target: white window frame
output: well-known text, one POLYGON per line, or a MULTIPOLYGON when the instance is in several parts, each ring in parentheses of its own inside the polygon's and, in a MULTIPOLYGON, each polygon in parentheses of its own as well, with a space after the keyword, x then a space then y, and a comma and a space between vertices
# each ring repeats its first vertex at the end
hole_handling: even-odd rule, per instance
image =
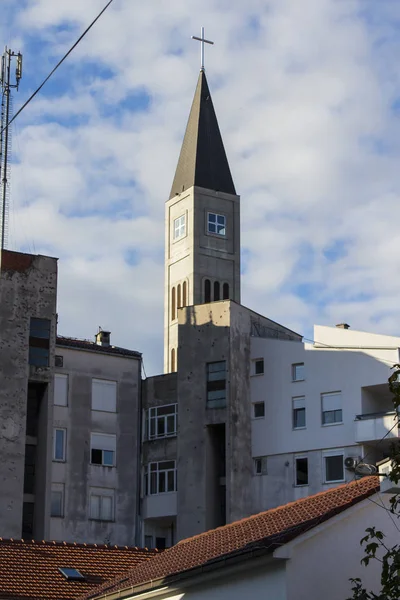
POLYGON ((305 379, 305 366, 304 362, 300 362, 296 363, 293 363, 291 367, 292 373, 292 382, 297 382, 306 380, 305 379), (300 378, 297 377, 297 367, 303 367, 303 376, 300 378))
POLYGON ((92 378, 91 404, 91 408, 93 411, 115 413, 117 412, 117 381, 104 379, 92 378), (103 395, 103 392, 107 389, 109 393, 112 388, 113 392, 109 398, 108 393, 103 395), (96 391, 101 389, 103 397, 100 397, 96 391), (111 403, 109 402, 111 397, 111 403), (109 403, 107 408, 107 402, 109 403))
POLYGON ((68 375, 63 374, 55 373, 54 378, 54 392, 53 390, 54 398, 54 405, 59 406, 64 406, 64 407, 68 406, 68 396, 69 386, 68 375), (62 395, 63 396, 62 401, 58 401, 62 395), (61 381, 63 383, 60 388, 61 381))
POLYGON ((64 496, 65 492, 64 485, 63 483, 53 483, 51 487, 51 504, 50 502, 51 515, 50 513, 51 518, 63 518, 64 516, 64 496), (53 494, 60 494, 61 496, 61 507, 60 514, 53 514, 52 509, 53 498, 53 494))
POLYGON ((252 417, 257 420, 260 419, 264 419, 265 417, 265 402, 263 401, 257 401, 259 402, 254 402, 252 405, 253 413, 252 417), (255 407, 257 405, 261 405, 261 403, 264 407, 264 414, 261 416, 256 416, 255 411, 256 410, 255 407))
POLYGON ((177 403, 148 408, 146 412, 146 439, 149 440, 159 439, 169 437, 173 437, 177 435, 177 413, 178 407, 177 403), (167 431, 168 422, 173 422, 173 429, 172 433, 167 431), (162 411, 171 408, 171 412, 163 414, 158 414, 162 411), (159 433, 159 429, 163 429, 164 433, 159 433))
POLYGON ((305 454, 298 454, 300 455, 295 455, 294 460, 294 483, 295 487, 304 487, 309 486, 309 463, 308 456, 305 454), (297 480, 297 461, 300 460, 304 460, 304 458, 307 462, 307 483, 298 483, 297 480))
POLYGON ((226 237, 226 222, 227 220, 225 215, 208 211, 207 214, 207 233, 213 235, 221 237, 226 237), (210 222, 210 216, 215 217, 215 223, 211 220, 210 222), (218 226, 222 228, 223 233, 218 231, 218 226), (214 227, 215 225, 215 231, 212 231, 209 226, 214 227), (223 220, 223 224, 218 222, 219 219, 223 220))
POLYGON ((58 427, 53 429, 53 461, 60 462, 65 462, 66 460, 66 447, 67 429, 65 428, 60 428, 58 427), (62 431, 63 433, 63 445, 62 458, 57 458, 56 455, 56 439, 57 435, 56 432, 58 431, 62 431))
POLYGON ((101 488, 91 487, 89 495, 89 519, 92 520, 107 522, 115 522, 115 493, 114 489, 106 488, 101 488), (104 518, 104 514, 103 509, 104 509, 105 499, 111 500, 111 514, 110 518, 104 518), (94 514, 92 503, 92 499, 97 498, 98 500, 99 507, 98 514, 94 516, 94 514))
POLYGON ((177 477, 176 460, 168 460, 166 461, 152 462, 147 464, 145 468, 145 491, 148 496, 158 495, 166 493, 172 493, 177 491, 177 477), (173 472, 173 489, 168 491, 168 474, 173 472), (166 490, 159 492, 161 478, 165 477, 166 490), (160 465, 164 465, 166 463, 174 463, 174 468, 160 468, 160 465), (153 488, 152 483, 152 479, 155 480, 155 491, 151 492, 153 488), (166 475, 161 476, 161 472, 166 475), (155 477, 151 478, 153 474, 155 477))
POLYGON ((297 396, 292 398, 292 426, 293 430, 297 430, 306 429, 307 423, 306 404, 306 400, 305 396, 297 396), (295 426, 295 414, 297 410, 304 410, 304 417, 305 425, 301 426, 295 426))
POLYGON ((323 483, 328 484, 341 483, 345 482, 345 471, 344 462, 345 456, 344 449, 338 449, 330 451, 322 451, 323 469, 323 483), (343 468, 343 478, 334 480, 327 480, 326 458, 327 458, 336 456, 342 456, 343 468))
POLYGON ((91 432, 90 445, 90 462, 92 465, 112 468, 116 466, 116 448, 117 442, 115 434, 107 434, 100 432, 91 432), (96 463, 92 462, 92 450, 97 450, 102 452, 102 463, 96 463), (104 462, 104 458, 104 452, 113 452, 113 465, 104 462), (93 440, 93 436, 99 436, 104 438, 104 442, 101 444, 97 444, 93 440), (109 441, 114 440, 113 444, 106 442, 107 437, 109 441), (112 450, 108 447, 99 447, 97 446, 113 446, 112 450))
POLYGON ((251 376, 256 377, 263 376, 265 372, 264 367, 264 360, 263 356, 252 360, 251 371, 251 376), (262 362, 262 371, 261 373, 257 373, 256 370, 256 365, 258 362, 262 362))
POLYGON ((334 426, 343 424, 343 412, 342 391, 335 391, 333 392, 321 393, 321 425, 324 427, 334 426), (328 396, 335 397, 340 397, 340 408, 336 408, 332 410, 324 410, 324 399, 330 397, 328 396), (341 420, 336 420, 332 422, 324 422, 324 417, 325 413, 329 413, 331 412, 335 413, 339 411, 341 412, 341 420))
POLYGON ((186 215, 184 212, 184 214, 174 219, 173 224, 173 237, 174 241, 186 236, 186 215))

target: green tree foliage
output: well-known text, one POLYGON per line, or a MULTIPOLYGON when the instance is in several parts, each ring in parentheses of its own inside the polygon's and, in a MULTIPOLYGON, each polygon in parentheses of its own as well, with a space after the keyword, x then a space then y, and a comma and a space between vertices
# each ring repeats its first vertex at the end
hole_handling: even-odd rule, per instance
MULTIPOLYGON (((389 548, 385 543, 385 535, 374 527, 366 529, 366 534, 359 543, 364 547, 365 554, 361 561, 367 568, 371 561, 378 561, 381 565, 381 588, 378 594, 366 590, 359 578, 351 579, 353 595, 346 600, 400 600, 400 545, 397 544, 389 548)), ((393 402, 396 412, 396 425, 399 421, 400 405, 400 364, 395 364, 393 373, 389 379, 389 388, 393 396, 393 402)), ((396 485, 400 480, 400 445, 392 445, 391 455, 392 469, 388 477, 396 485)), ((396 518, 400 516, 400 494, 394 494, 390 500, 390 511, 396 518)))

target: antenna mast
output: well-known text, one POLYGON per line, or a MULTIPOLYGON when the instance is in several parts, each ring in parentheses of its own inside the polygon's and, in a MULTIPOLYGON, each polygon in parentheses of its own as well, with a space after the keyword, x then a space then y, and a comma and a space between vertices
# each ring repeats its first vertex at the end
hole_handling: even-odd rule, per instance
POLYGON ((18 90, 20 80, 22 76, 22 55, 20 52, 16 53, 6 47, 1 58, 0 86, 1 90, 0 157, 1 197, 1 251, 6 247, 7 235, 9 199, 9 161, 11 150, 11 133, 8 126, 11 117, 12 105, 11 89, 14 88, 18 90), (11 64, 14 57, 16 61, 15 80, 11 82, 11 64))

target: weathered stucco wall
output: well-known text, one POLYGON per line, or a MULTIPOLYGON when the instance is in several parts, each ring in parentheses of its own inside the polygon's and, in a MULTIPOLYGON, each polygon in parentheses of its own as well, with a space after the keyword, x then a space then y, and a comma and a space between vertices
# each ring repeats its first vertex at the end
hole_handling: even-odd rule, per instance
MULTIPOLYGON (((0 453, 2 457, 0 464, 0 534, 5 537, 21 537, 22 527, 26 418, 28 381, 42 381, 51 391, 54 354, 56 319, 57 268, 57 259, 43 256, 37 256, 7 251, 3 251, 1 257, 0 294, 0 435, 0 453), (50 349, 50 367, 29 367, 28 361, 29 351, 29 330, 31 317, 43 318, 51 320, 50 349)), ((51 430, 45 426, 52 417, 52 405, 48 403, 42 409, 40 429, 41 435, 41 447, 36 468, 40 475, 36 488, 36 504, 41 507, 36 520, 35 533, 38 537, 46 537, 48 533, 51 450, 51 430)), ((48 402, 48 393, 43 401, 48 402)))
POLYGON ((54 406, 54 426, 67 429, 66 462, 53 462, 52 482, 65 485, 64 518, 51 518, 51 539, 93 543, 107 543, 123 545, 135 545, 137 504, 139 489, 139 452, 140 398, 140 359, 57 346, 57 354, 63 356, 64 367, 55 369, 60 373, 68 375, 68 406, 54 406), (116 434, 116 467, 109 467, 91 464, 90 443, 91 432, 116 434), (117 409, 116 413, 92 410, 92 378, 106 379, 117 382, 117 409), (114 491, 114 522, 90 520, 90 487, 105 488, 114 491))

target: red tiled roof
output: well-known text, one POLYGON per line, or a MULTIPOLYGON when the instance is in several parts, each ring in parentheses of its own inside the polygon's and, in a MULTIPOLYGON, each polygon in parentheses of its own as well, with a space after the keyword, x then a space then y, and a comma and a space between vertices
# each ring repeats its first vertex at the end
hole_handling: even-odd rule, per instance
POLYGON ((69 543, 61 542, 40 542, 17 540, 7 540, 0 538, 0 597, 9 600, 60 600, 73 599, 89 592, 106 581, 119 577, 125 572, 154 556, 156 551, 128 547, 69 543), (84 582, 67 580, 59 571, 59 567, 68 567, 78 569, 85 578, 84 582))
POLYGON ((115 346, 101 346, 90 340, 79 339, 57 335, 56 342, 56 347, 68 347, 72 348, 92 351, 105 354, 111 354, 137 358, 141 358, 141 353, 137 351, 127 349, 115 346))
POLYGON ((379 490, 379 478, 373 475, 290 503, 184 540, 151 560, 136 567, 122 577, 101 586, 96 591, 88 594, 85 598, 95 598, 108 594, 137 586, 142 586, 151 581, 156 588, 155 581, 162 580, 159 585, 165 585, 172 581, 178 574, 215 562, 230 555, 244 554, 250 551, 259 549, 265 552, 272 552, 277 546, 288 542, 296 537, 375 493, 379 490))

